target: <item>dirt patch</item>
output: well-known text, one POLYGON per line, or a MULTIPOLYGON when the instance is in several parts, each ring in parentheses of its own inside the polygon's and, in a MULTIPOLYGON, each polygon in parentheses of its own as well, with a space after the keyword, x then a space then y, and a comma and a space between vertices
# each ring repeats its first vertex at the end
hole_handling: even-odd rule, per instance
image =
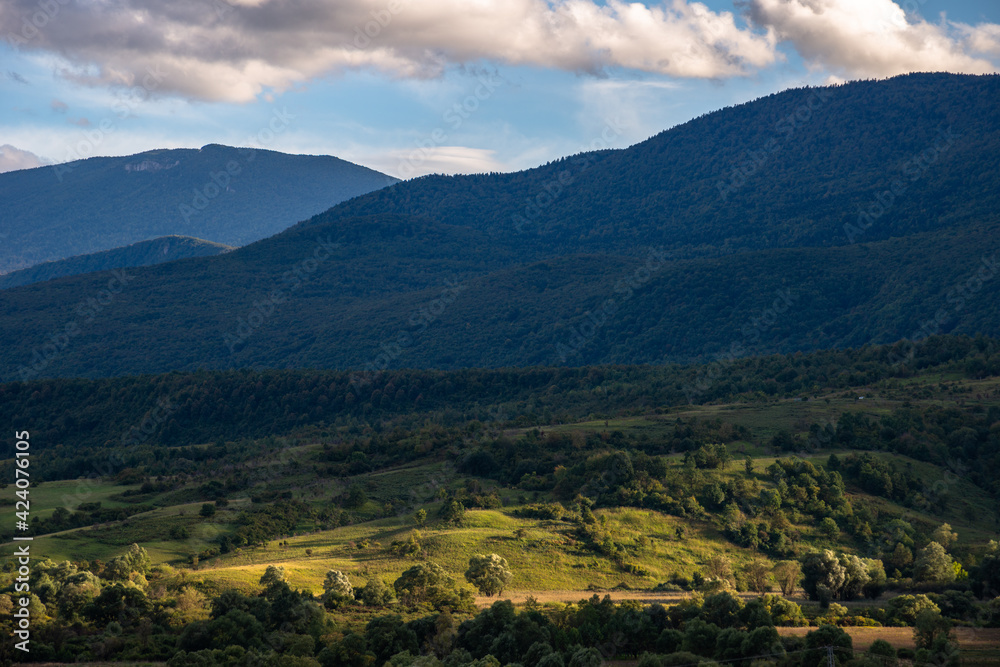
MULTIPOLYGON (((866 650, 875 640, 880 639, 887 641, 896 648, 915 648, 912 628, 902 628, 888 627, 878 628, 846 627, 842 628, 851 635, 855 649, 866 650)), ((996 649, 1000 646, 1000 628, 972 628, 960 627, 954 630, 960 649, 969 650, 996 649)), ((804 636, 810 631, 816 629, 809 627, 782 627, 777 629, 781 636, 804 636)))
MULTIPOLYGON (((606 594, 614 601, 638 601, 648 604, 658 603, 667 604, 675 604, 690 597, 693 593, 684 591, 672 592, 662 592, 627 590, 588 591, 584 590, 523 590, 507 592, 498 597, 491 598, 482 596, 476 598, 477 605, 486 608, 498 600, 509 600, 515 604, 523 604, 529 597, 533 597, 541 604, 557 602, 574 603, 592 598, 596 593, 602 600, 606 594)), ((755 593, 733 593, 746 600, 760 597, 755 593)))

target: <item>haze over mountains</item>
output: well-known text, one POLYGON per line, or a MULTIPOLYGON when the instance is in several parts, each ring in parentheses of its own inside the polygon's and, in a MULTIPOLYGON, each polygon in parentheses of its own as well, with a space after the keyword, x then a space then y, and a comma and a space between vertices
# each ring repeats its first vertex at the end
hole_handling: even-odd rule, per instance
POLYGON ((109 275, 84 275, 8 290, 0 294, 0 377, 9 380, 59 375, 93 376, 246 366, 356 368, 502 366, 666 362, 860 345, 933 333, 999 333, 997 180, 1000 163, 1000 77, 933 74, 823 88, 792 90, 695 119, 625 150, 583 154, 520 173, 416 179, 345 202, 282 233, 224 255, 133 270, 125 283, 109 288, 109 275))
POLYGON ((28 267, 37 263, 108 250, 159 237, 175 235, 189 236, 236 247, 276 234, 292 224, 350 198, 397 182, 394 177, 330 156, 289 155, 267 150, 229 147, 213 144, 197 149, 156 150, 125 157, 99 157, 62 164, 0 174, 0 201, 5 202, 0 217, 0 231, 6 235, 0 248, 0 274, 28 267))
POLYGON ((176 236, 166 236, 129 245, 121 248, 38 264, 28 268, 0 275, 0 290, 78 274, 151 265, 182 259, 215 255, 232 250, 234 247, 190 237, 176 236))

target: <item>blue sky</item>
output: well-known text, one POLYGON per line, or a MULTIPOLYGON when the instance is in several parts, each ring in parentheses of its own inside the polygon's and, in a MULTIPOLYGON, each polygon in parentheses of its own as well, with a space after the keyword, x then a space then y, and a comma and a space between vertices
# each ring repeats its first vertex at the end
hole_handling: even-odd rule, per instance
POLYGON ((291 153, 331 154, 399 176, 523 169, 590 147, 628 145, 707 112, 796 86, 921 71, 994 72, 1000 64, 1000 3, 977 0, 756 0, 629 4, 588 0, 336 0, 184 0, 4 0, 0 18, 0 171, 96 155, 127 155, 155 148, 198 147, 208 143, 263 147, 291 153))

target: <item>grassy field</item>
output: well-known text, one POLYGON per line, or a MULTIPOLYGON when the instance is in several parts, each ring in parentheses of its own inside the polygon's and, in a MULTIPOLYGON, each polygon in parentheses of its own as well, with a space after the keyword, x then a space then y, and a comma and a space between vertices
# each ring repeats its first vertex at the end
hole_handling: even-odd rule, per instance
MULTIPOLYGON (((391 542, 408 540, 416 528, 411 519, 413 509, 424 507, 432 519, 420 532, 421 556, 436 561, 460 577, 472 553, 495 552, 507 559, 515 573, 513 591, 584 591, 589 587, 647 589, 674 573, 689 576, 716 553, 726 553, 737 566, 760 555, 731 545, 710 522, 672 517, 655 511, 623 508, 597 510, 601 528, 628 550, 628 560, 649 573, 642 576, 624 573, 615 563, 578 543, 570 524, 515 517, 513 511, 526 495, 521 489, 499 488, 491 480, 478 480, 485 489, 496 489, 505 507, 496 510, 470 510, 462 528, 446 527, 435 521, 441 489, 455 490, 465 480, 449 461, 423 461, 346 478, 318 476, 312 467, 321 445, 307 441, 241 465, 257 479, 255 486, 228 497, 229 505, 209 520, 199 516, 198 487, 212 475, 194 476, 190 481, 142 500, 153 509, 125 520, 35 538, 35 552, 56 560, 109 559, 135 541, 145 547, 154 561, 188 569, 189 557, 214 544, 218 536, 233 531, 239 513, 251 505, 250 496, 262 490, 287 493, 318 508, 328 506, 351 485, 363 486, 369 499, 363 508, 352 510, 353 524, 321 531, 316 522, 303 521, 292 535, 273 540, 268 546, 242 549, 204 561, 186 574, 196 580, 251 589, 269 563, 285 566, 292 584, 318 592, 328 569, 343 569, 357 585, 376 575, 390 581, 416 561, 391 551, 391 542), (383 503, 405 497, 412 509, 386 518, 383 503), (187 529, 188 538, 171 539, 172 529, 187 529), (678 526, 684 529, 684 539, 676 538, 678 526)), ((616 431, 654 441, 672 435, 676 420, 718 420, 749 429, 752 439, 730 443, 738 458, 721 476, 721 481, 744 476, 740 451, 754 455, 757 480, 768 486, 771 482, 762 471, 776 458, 765 444, 780 429, 803 434, 812 423, 828 424, 830 415, 847 409, 882 415, 908 401, 947 406, 973 400, 985 406, 1000 403, 1000 380, 962 380, 956 375, 893 380, 876 386, 795 398, 655 409, 641 415, 550 425, 541 430, 568 433, 606 433, 616 431)), ((997 537, 992 502, 985 492, 949 470, 896 455, 880 453, 931 484, 941 480, 954 498, 941 514, 927 514, 849 489, 849 495, 927 526, 948 520, 958 532, 960 545, 980 545, 997 537)), ((73 480, 45 483, 31 489, 32 518, 49 517, 56 507, 76 508, 82 503, 99 502, 108 509, 128 504, 113 497, 135 486, 118 486, 109 481, 73 480)), ((816 527, 805 521, 793 525, 807 546, 835 546, 849 552, 853 547, 821 536, 816 527)), ((831 450, 801 455, 819 465, 825 464, 831 450)), ((0 521, 14 522, 14 506, 5 506, 0 521)), ((12 552, 13 544, 0 545, 0 554, 12 552)), ((667 457, 672 465, 680 465, 679 455, 667 457)))

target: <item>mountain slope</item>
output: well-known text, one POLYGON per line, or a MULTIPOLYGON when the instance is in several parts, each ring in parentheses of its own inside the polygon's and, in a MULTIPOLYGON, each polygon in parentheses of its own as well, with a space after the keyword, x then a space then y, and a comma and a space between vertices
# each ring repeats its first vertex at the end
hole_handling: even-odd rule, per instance
POLYGON ((854 241, 875 241, 931 230, 971 225, 995 215, 1000 177, 1000 76, 917 74, 880 81, 856 82, 832 87, 791 90, 702 116, 625 150, 577 155, 517 174, 426 177, 346 203, 302 224, 315 225, 359 215, 391 213, 487 231, 492 243, 542 254, 577 252, 620 252, 635 255, 635 248, 656 243, 684 256, 721 255, 744 249, 844 245, 854 241), (848 237, 844 224, 858 225, 859 209, 876 213, 869 227, 848 237), (878 198, 898 179, 902 189, 880 216, 878 198))
POLYGON ((214 144, 197 149, 154 150, 127 157, 99 157, 63 164, 0 174, 0 200, 6 202, 0 216, 0 232, 6 235, 0 255, 0 272, 6 272, 43 262, 110 249, 161 236, 186 235, 228 245, 243 245, 279 232, 293 224, 345 200, 394 183, 397 179, 334 157, 284 154, 266 150, 233 148, 214 144))
POLYGON ((245 366, 383 368, 663 362, 885 342, 929 332, 1000 333, 997 269, 1000 221, 996 210, 1000 132, 1000 76, 916 75, 828 88, 790 91, 702 117, 626 150, 584 154, 518 174, 422 178, 351 200, 279 234, 225 255, 140 269, 98 311, 85 305, 107 288, 109 276, 82 276, 6 291, 0 297, 0 376, 9 380, 52 375, 99 375, 245 366), (761 145, 768 147, 740 188, 718 183, 761 145), (859 205, 876 213, 870 223, 857 217, 859 205), (898 179, 896 194, 882 195, 898 179))
POLYGON ((184 258, 211 256, 232 250, 232 247, 195 238, 179 236, 168 236, 137 243, 121 248, 44 263, 0 276, 0 290, 73 275, 152 265, 184 258))

